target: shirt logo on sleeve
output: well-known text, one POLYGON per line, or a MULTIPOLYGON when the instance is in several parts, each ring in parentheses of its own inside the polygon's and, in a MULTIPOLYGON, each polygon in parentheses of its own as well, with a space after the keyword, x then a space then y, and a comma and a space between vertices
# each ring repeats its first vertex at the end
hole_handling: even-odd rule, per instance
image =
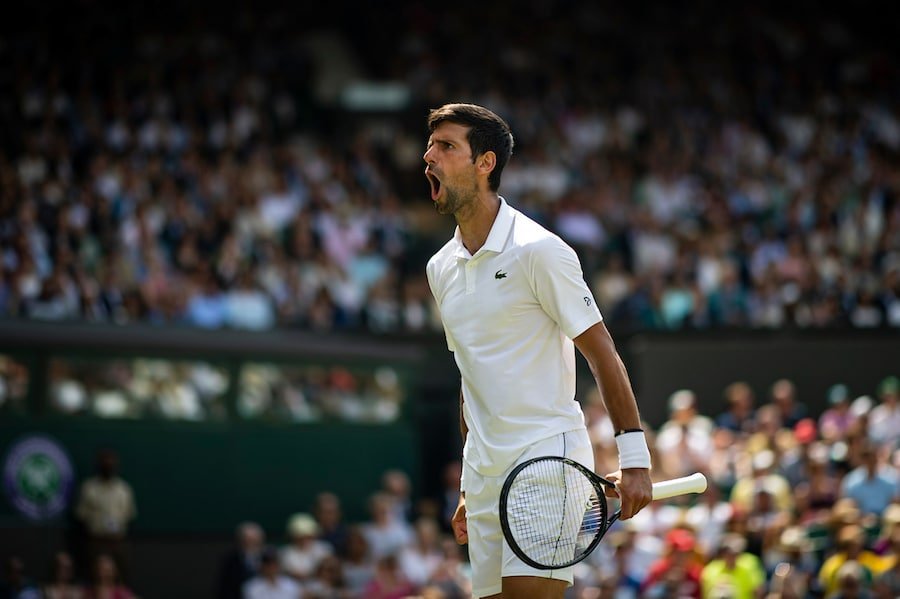
POLYGON ((591 298, 588 296, 584 296, 583 299, 588 307, 591 306, 592 302, 591 298))
POLYGON ((497 270, 495 274, 495 279, 503 279, 507 277, 507 273, 503 272, 501 271, 503 270, 497 270))

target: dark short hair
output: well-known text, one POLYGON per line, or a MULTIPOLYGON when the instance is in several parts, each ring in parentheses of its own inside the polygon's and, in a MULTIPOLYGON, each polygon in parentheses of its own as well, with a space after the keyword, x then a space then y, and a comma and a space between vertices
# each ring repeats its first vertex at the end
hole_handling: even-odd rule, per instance
POLYGON ((497 158, 496 166, 490 175, 488 181, 490 189, 495 192, 499 189, 502 173, 512 154, 514 145, 514 139, 509 126, 502 118, 488 109, 478 105, 461 103, 450 103, 430 111, 427 122, 428 129, 431 134, 441 123, 448 122, 469 127, 467 139, 471 149, 473 164, 477 157, 488 151, 493 151, 497 158))
POLYGON ((260 559, 261 563, 265 564, 278 563, 279 559, 279 555, 277 549, 271 546, 265 546, 262 550, 260 554, 260 559))

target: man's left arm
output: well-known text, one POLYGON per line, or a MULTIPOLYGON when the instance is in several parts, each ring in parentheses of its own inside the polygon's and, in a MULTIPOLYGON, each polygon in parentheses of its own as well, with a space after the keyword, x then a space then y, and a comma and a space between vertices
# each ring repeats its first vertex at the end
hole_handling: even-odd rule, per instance
POLYGON ((633 516, 652 500, 652 485, 649 473, 649 452, 643 432, 639 432, 642 425, 638 407, 626 369, 617 351, 613 340, 604 323, 600 321, 590 327, 574 339, 574 343, 587 362, 601 394, 616 434, 621 470, 608 476, 611 480, 617 480, 617 487, 621 505, 621 519, 627 519, 633 516))

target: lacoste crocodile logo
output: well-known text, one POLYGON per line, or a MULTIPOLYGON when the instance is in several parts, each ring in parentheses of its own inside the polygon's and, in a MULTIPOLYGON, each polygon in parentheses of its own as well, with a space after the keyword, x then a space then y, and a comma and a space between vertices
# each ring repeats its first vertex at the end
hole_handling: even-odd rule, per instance
POLYGON ((500 271, 502 270, 497 270, 495 274, 495 279, 502 279, 507 277, 507 273, 500 271))

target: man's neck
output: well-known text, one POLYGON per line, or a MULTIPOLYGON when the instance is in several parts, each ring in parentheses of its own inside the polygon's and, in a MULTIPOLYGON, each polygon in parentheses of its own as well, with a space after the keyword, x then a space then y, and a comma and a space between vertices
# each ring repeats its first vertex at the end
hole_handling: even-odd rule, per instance
POLYGON ((500 198, 495 192, 488 192, 478 196, 468 209, 457 212, 455 216, 463 244, 472 256, 483 246, 487 239, 500 208, 500 198))

